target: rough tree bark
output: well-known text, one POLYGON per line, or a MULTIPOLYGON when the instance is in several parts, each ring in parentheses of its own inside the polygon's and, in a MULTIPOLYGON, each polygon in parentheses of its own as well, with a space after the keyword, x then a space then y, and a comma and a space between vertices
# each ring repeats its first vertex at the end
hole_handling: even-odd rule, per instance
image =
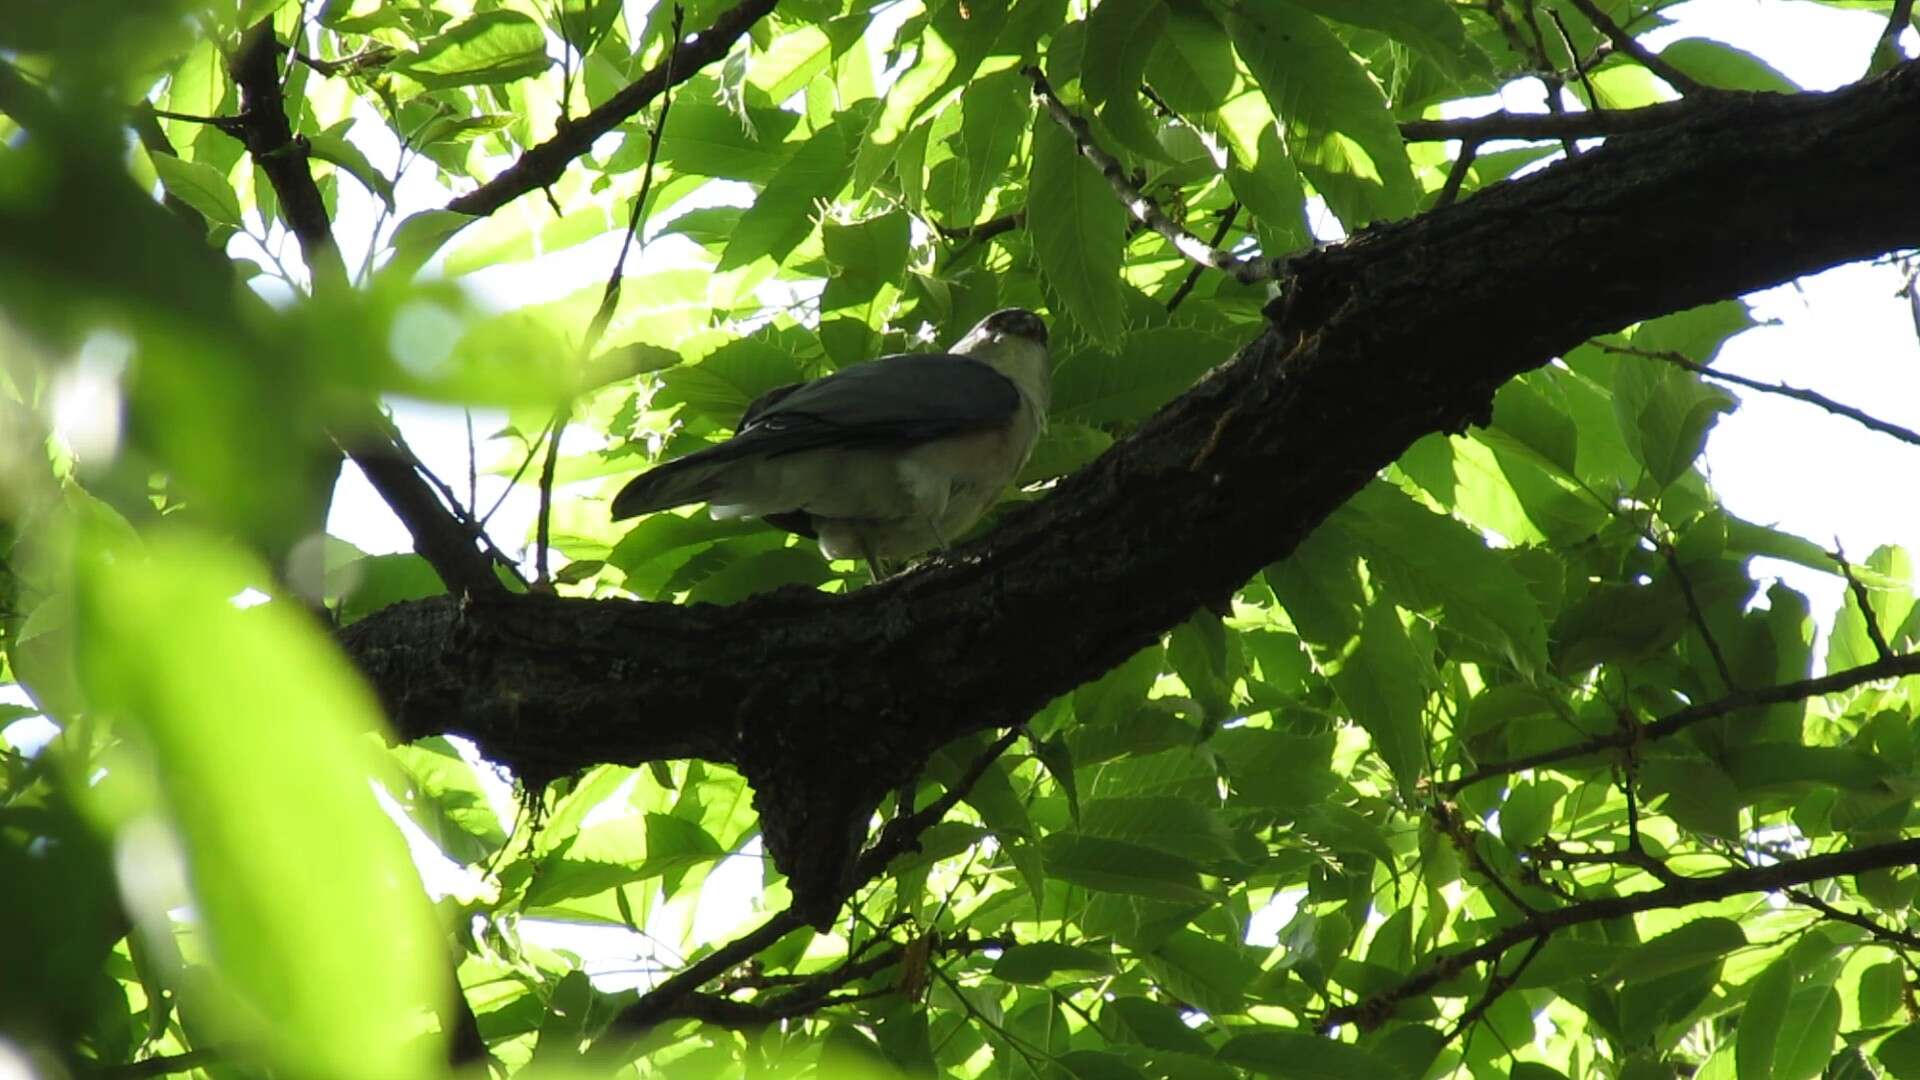
POLYGON ((1909 63, 1870 82, 1825 95, 1715 94, 1660 131, 1616 136, 1599 150, 1447 207, 1296 259, 1268 330, 1108 453, 978 542, 904 577, 842 597, 789 588, 722 609, 514 594, 398 604, 345 630, 344 644, 383 697, 402 738, 458 732, 533 783, 594 764, 695 756, 735 764, 753 784, 768 846, 809 920, 829 919, 871 809, 939 745, 970 732, 1019 723, 1052 697, 1098 675, 1293 548, 1333 510, 1420 437, 1484 417, 1496 387, 1598 333, 1920 242, 1920 63, 1909 63))

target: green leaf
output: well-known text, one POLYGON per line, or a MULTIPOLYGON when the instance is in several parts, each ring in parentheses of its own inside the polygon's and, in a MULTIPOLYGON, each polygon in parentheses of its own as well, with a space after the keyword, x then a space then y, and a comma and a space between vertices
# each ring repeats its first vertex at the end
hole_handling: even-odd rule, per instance
POLYGON ((1336 790, 1342 780, 1331 767, 1336 738, 1332 732, 1316 735, 1294 735, 1261 728, 1238 727, 1216 733, 1210 741, 1225 760, 1235 797, 1262 806, 1285 810, 1296 810, 1317 804, 1336 790))
POLYGON ((1307 1032, 1274 1028, 1262 1028, 1235 1035, 1219 1051, 1219 1059, 1250 1069, 1259 1074, 1283 1077, 1289 1080, 1360 1080, 1394 1075, 1387 1063, 1362 1048, 1307 1032))
POLYGON ((1784 1049, 1781 1039, 1794 983, 1794 967, 1789 955, 1784 954, 1775 960, 1753 980, 1738 1022, 1735 1054, 1739 1076, 1756 1080, 1771 1080, 1775 1073, 1776 1049, 1784 1049))
POLYGON ((1082 834, 1129 841, 1203 862, 1234 859, 1236 850, 1233 833, 1215 810, 1186 799, 1169 796, 1135 796, 1090 799, 1083 805, 1078 828, 1082 834))
POLYGON ((1881 1042, 1874 1052, 1875 1058, 1891 1073, 1900 1080, 1920 1080, 1920 1023, 1910 1023, 1881 1042))
POLYGON ((384 271, 409 278, 428 262, 453 236, 478 219, 453 211, 430 209, 411 214, 396 227, 390 242, 393 254, 384 271))
POLYGON ((198 211, 212 224, 239 228, 243 219, 237 196, 224 174, 211 166, 197 161, 186 161, 168 154, 152 154, 153 164, 166 191, 198 211))
MULTIPOLYGON (((1855 575, 1866 589, 1874 622, 1895 649, 1899 650, 1900 630, 1916 607, 1911 583, 1915 580, 1912 561, 1905 548, 1883 544, 1866 559, 1864 572, 1856 571, 1855 575), (1885 584, 1869 583, 1871 578, 1885 584)), ((1842 605, 1833 622, 1825 662, 1830 672, 1874 662, 1879 657, 1867 629, 1865 616, 1853 591, 1849 588, 1842 598, 1842 605)))
POLYGON ((1551 824, 1554 810, 1568 789, 1555 779, 1521 780, 1514 785, 1500 811, 1500 833, 1508 846, 1517 851, 1528 849, 1545 837, 1551 824))
POLYGON ((388 70, 401 73, 431 90, 473 85, 499 85, 540 74, 550 65, 544 32, 532 18, 514 11, 499 10, 482 12, 453 25, 424 43, 417 51, 390 64, 388 70))
POLYGON ((187 871, 218 994, 206 999, 235 1034, 293 1072, 351 1075, 374 1059, 407 1074, 428 1075, 444 1057, 436 1039, 422 1039, 418 1020, 438 1009, 445 968, 442 941, 403 841, 367 792, 372 763, 367 735, 380 728, 380 709, 311 616, 282 601, 241 609, 229 601, 247 585, 272 581, 271 573, 219 543, 172 531, 148 537, 148 557, 124 551, 90 556, 80 569, 78 657, 92 703, 132 724, 150 750, 168 815, 185 848, 187 871))
POLYGON ((1140 705, 1156 679, 1164 659, 1164 649, 1157 643, 1142 650, 1095 681, 1081 686, 1073 694, 1075 715, 1083 725, 1102 725, 1116 723, 1133 713, 1140 705))
POLYGON ((1005 950, 992 966, 990 976, 1014 983, 1043 984, 1051 981, 1053 976, 1062 972, 1080 973, 1080 979, 1114 972, 1114 962, 1111 955, 1103 951, 1052 942, 1039 942, 1014 946, 1005 950))
POLYGON ((379 197, 389 210, 394 209, 394 195, 392 182, 375 168, 358 146, 344 138, 344 130, 351 125, 343 122, 338 133, 321 132, 307 136, 309 151, 312 156, 331 162, 345 169, 370 191, 379 197))
POLYGON ((1259 973, 1258 966, 1237 942, 1221 941, 1189 929, 1179 929, 1142 957, 1145 966, 1159 978, 1173 996, 1213 1015, 1241 1012, 1245 1007, 1244 992, 1259 973))
MULTIPOLYGON (((797 148, 784 141, 800 120, 794 114, 778 109, 746 109, 743 114, 696 98, 675 101, 668 124, 659 144, 658 161, 678 172, 764 184, 771 179, 797 148)), ((609 163, 609 167, 639 168, 644 161, 647 142, 645 133, 634 134, 609 163)))
POLYGON ((1689 76, 1709 86, 1724 89, 1790 94, 1801 90, 1795 83, 1763 60, 1743 50, 1709 38, 1688 37, 1672 41, 1659 52, 1660 58, 1689 76))
POLYGON ((1739 923, 1723 917, 1709 917, 1695 920, 1637 946, 1615 965, 1613 976, 1621 979, 1642 980, 1719 962, 1732 952, 1746 945, 1747 939, 1739 923))
POLYGON ((1315 17, 1283 1, 1256 6, 1244 5, 1229 13, 1226 24, 1235 47, 1286 128, 1293 159, 1338 216, 1352 228, 1378 219, 1406 217, 1414 210, 1417 193, 1403 140, 1380 92, 1343 42, 1315 17))
POLYGON ((1493 68, 1486 54, 1469 42, 1457 9, 1442 0, 1285 0, 1319 16, 1382 32, 1428 56, 1453 78, 1466 80, 1490 76, 1493 68))
POLYGON ((1905 968, 1899 961, 1889 960, 1863 970, 1859 978, 1858 1003, 1861 1023, 1870 1026, 1886 1023, 1897 1015, 1904 1003, 1905 983, 1905 968))
POLYGON ((1807 1080, 1821 1075, 1832 1053, 1841 1022, 1842 1010, 1839 994, 1829 985, 1815 984, 1802 987, 1794 994, 1783 1020, 1777 1043, 1773 1074, 1774 1080, 1807 1080))
POLYGON ((1081 157, 1071 137, 1044 115, 1036 120, 1029 184, 1027 228, 1042 272, 1050 288, 1062 299, 1066 313, 1087 337, 1104 348, 1118 348, 1123 340, 1123 305, 1119 274, 1126 221, 1126 213, 1098 169, 1081 157))
POLYGON ((1207 371, 1229 359, 1240 343, 1233 335, 1214 328, 1165 325, 1133 329, 1113 349, 1087 348, 1068 352, 1058 359, 1053 375, 1050 415, 1056 421, 1075 421, 1096 425, 1138 422, 1192 386, 1207 371))
POLYGON ((1207 1039, 1187 1025, 1180 1012, 1160 1002, 1141 997, 1122 995, 1108 1000, 1103 1006, 1102 1019, 1114 1018, 1133 1039, 1147 1046, 1210 1058, 1214 1051, 1207 1039))
POLYGON ((816 215, 815 201, 835 195, 847 182, 846 166, 851 147, 844 125, 837 124, 821 129, 801 145, 769 181, 740 220, 739 226, 716 266, 716 273, 747 265, 763 256, 782 261, 812 232, 816 215))
POLYGON ((1082 1049, 1070 1051, 1055 1058, 1055 1062, 1064 1068, 1076 1080, 1146 1080, 1147 1074, 1120 1055, 1104 1051, 1082 1049))
POLYGON ((1201 887, 1193 861, 1139 844, 1069 832, 1056 832, 1042 839, 1041 846, 1048 875, 1089 889, 1168 900, 1210 904, 1215 898, 1201 887))
POLYGON ((1331 521, 1348 535, 1354 548, 1386 582, 1389 593, 1400 606, 1417 611, 1434 611, 1439 624, 1490 647, 1527 675, 1544 671, 1547 660, 1547 628, 1536 598, 1511 563, 1489 548, 1484 539, 1453 518, 1431 512, 1390 483, 1375 480, 1336 511, 1331 521))

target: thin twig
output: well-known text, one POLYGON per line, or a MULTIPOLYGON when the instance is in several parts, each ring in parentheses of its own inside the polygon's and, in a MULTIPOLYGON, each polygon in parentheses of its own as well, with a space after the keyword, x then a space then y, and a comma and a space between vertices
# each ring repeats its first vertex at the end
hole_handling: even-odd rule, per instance
POLYGON ((1243 259, 1209 245, 1170 219, 1152 198, 1143 193, 1127 176, 1122 165, 1094 142, 1087 122, 1068 110, 1055 94, 1041 70, 1034 64, 1020 69, 1031 81, 1049 116, 1074 138, 1078 152, 1097 167, 1123 205, 1136 220, 1161 236, 1182 255, 1197 264, 1230 273, 1244 285, 1278 276, 1278 261, 1261 258, 1243 259))
POLYGON ((208 125, 230 134, 238 132, 246 121, 245 115, 231 116, 204 116, 182 113, 143 105, 141 110, 155 117, 183 122, 208 125))
POLYGON ((1697 878, 1687 878, 1662 888, 1619 896, 1599 898, 1541 912, 1500 929, 1479 944, 1444 954, 1396 986, 1329 1012, 1321 1022, 1329 1027, 1352 1023, 1369 1030, 1388 1018, 1399 1003, 1422 994, 1474 966, 1494 960, 1515 945, 1575 926, 1622 918, 1648 911, 1682 908, 1738 895, 1781 890, 1814 882, 1873 870, 1913 864, 1920 859, 1920 837, 1794 859, 1697 878))
POLYGON ((1504 111, 1460 119, 1402 121, 1398 129, 1407 141, 1441 141, 1472 138, 1481 141, 1504 139, 1540 141, 1600 137, 1665 129, 1702 111, 1700 102, 1670 101, 1635 109, 1548 113, 1519 113, 1504 111))
POLYGON ((1876 938, 1894 943, 1910 949, 1920 949, 1920 937, 1904 931, 1885 926, 1866 916, 1835 907, 1804 889, 1788 889, 1785 894, 1794 902, 1818 911, 1830 919, 1850 924, 1866 930, 1876 938))
POLYGON ((1643 46, 1591 0, 1572 0, 1572 2, 1602 35, 1608 38, 1618 50, 1625 53, 1682 94, 1691 95, 1710 92, 1711 88, 1701 84, 1643 46))
MULTIPOLYGON (((631 1037, 674 1015, 680 1001, 726 971, 768 947, 787 933, 806 925, 798 910, 790 906, 747 934, 724 945, 657 986, 615 1017, 613 1028, 631 1037)), ((875 842, 855 860, 850 879, 854 891, 885 870, 892 860, 915 844, 920 833, 939 820, 967 794, 995 759, 1018 739, 1021 729, 1014 727, 988 747, 942 797, 919 812, 892 820, 875 842)))
POLYGON ((131 1080, 168 1075, 204 1068, 221 1060, 225 1055, 223 1051, 213 1048, 200 1048, 178 1054, 153 1057, 104 1068, 99 1075, 115 1080, 131 1080))
POLYGON ((1860 610, 1867 634, 1881 660, 1891 659, 1895 655, 1879 624, 1866 587, 1853 572, 1852 566, 1836 536, 1834 552, 1829 553, 1839 567, 1848 585, 1853 598, 1860 610))
POLYGON ((778 0, 745 0, 722 14, 706 29, 683 41, 676 39, 664 60, 594 109, 558 130, 553 137, 524 151, 512 165, 475 190, 450 201, 445 209, 485 217, 523 194, 546 187, 556 181, 573 161, 590 150, 594 142, 640 111, 677 82, 683 82, 701 68, 726 56, 751 27, 774 9, 778 0))
POLYGON ((1475 160, 1482 141, 1476 138, 1462 138, 1459 152, 1449 171, 1447 178, 1434 203, 1435 209, 1451 205, 1458 197, 1466 176, 1475 160))
POLYGON ((1548 14, 1573 65, 1572 74, 1579 82, 1586 93, 1589 107, 1596 110, 1602 108, 1600 97, 1588 74, 1588 69, 1577 52, 1576 46, 1561 15, 1557 9, 1549 9, 1548 14))
MULTIPOLYGON (((1219 250, 1231 228, 1240 209, 1240 203, 1236 201, 1231 203, 1222 211, 1219 223, 1209 243, 1210 247, 1219 250)), ((1170 312, 1176 309, 1192 291, 1205 267, 1197 264, 1191 267, 1182 283, 1167 303, 1166 308, 1170 312)))
MULTIPOLYGON (((624 278, 624 268, 630 250, 645 243, 643 228, 659 150, 673 100, 675 49, 669 49, 664 68, 660 111, 651 128, 640 188, 630 209, 628 224, 616 261, 603 290, 603 296, 578 349, 583 368, 593 355, 618 305, 624 278)), ((539 501, 536 529, 535 586, 550 586, 549 563, 552 492, 560 446, 571 411, 570 401, 559 405, 549 425, 552 432, 539 480, 539 501)), ((684 25, 684 7, 674 5, 669 40, 679 43, 684 25)))
POLYGON ((962 244, 982 241, 1023 226, 1025 222, 1025 211, 1015 211, 968 226, 951 227, 934 224, 933 228, 942 238, 962 244))
POLYGON ((1913 0, 1894 0, 1887 23, 1872 53, 1876 67, 1881 66, 1891 67, 1905 59, 1899 44, 1899 39, 1907 27, 1912 24, 1913 0))
POLYGON ((1482 766, 1462 776, 1437 785, 1438 790, 1448 795, 1487 779, 1622 748, 1638 742, 1669 737, 1700 722, 1749 708, 1799 701, 1880 680, 1920 674, 1920 653, 1902 654, 1815 678, 1750 690, 1735 691, 1719 699, 1683 708, 1648 724, 1635 725, 1625 732, 1597 736, 1566 746, 1482 766))
POLYGON ((1513 984, 1533 961, 1551 936, 1544 934, 1533 939, 1526 953, 1514 968, 1504 973, 1497 971, 1497 961, 1484 992, 1471 1008, 1467 1010, 1446 1037, 1444 1041, 1449 1042, 1461 1035, 1482 1017, 1513 984))
POLYGON ((1880 419, 1859 409, 1843 404, 1816 392, 1784 384, 1770 384, 1703 365, 1681 354, 1671 351, 1647 350, 1593 339, 1591 343, 1607 352, 1660 360, 1707 377, 1762 392, 1771 393, 1805 402, 1911 445, 1920 446, 1920 433, 1880 419))
POLYGON ((1723 652, 1708 624, 1691 582, 1680 563, 1676 550, 1671 544, 1649 537, 1663 556, 1678 585, 1692 621, 1705 643, 1716 670, 1726 690, 1731 691, 1739 689, 1723 652))

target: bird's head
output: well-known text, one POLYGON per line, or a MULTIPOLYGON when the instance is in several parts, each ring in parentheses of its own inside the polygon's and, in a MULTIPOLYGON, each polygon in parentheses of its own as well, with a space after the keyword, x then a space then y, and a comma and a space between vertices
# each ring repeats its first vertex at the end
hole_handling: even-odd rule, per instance
POLYGON ((1005 308, 992 313, 975 325, 952 350, 965 355, 972 346, 997 343, 1009 338, 1021 339, 1045 347, 1048 342, 1048 329, 1040 316, 1029 310, 1018 308, 1005 308))

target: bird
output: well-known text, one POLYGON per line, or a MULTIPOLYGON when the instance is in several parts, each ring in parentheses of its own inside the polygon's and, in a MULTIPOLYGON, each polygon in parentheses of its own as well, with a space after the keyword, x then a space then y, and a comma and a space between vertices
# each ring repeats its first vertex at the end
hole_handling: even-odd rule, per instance
POLYGON ((611 501, 614 521, 704 500, 715 519, 753 517, 815 539, 828 559, 863 559, 877 582, 906 560, 949 545, 977 521, 1017 476, 1046 427, 1050 387, 1047 325, 1037 313, 1008 307, 984 317, 944 353, 895 354, 848 366, 823 378, 773 389, 749 404, 730 439, 655 467, 628 482, 611 501))

